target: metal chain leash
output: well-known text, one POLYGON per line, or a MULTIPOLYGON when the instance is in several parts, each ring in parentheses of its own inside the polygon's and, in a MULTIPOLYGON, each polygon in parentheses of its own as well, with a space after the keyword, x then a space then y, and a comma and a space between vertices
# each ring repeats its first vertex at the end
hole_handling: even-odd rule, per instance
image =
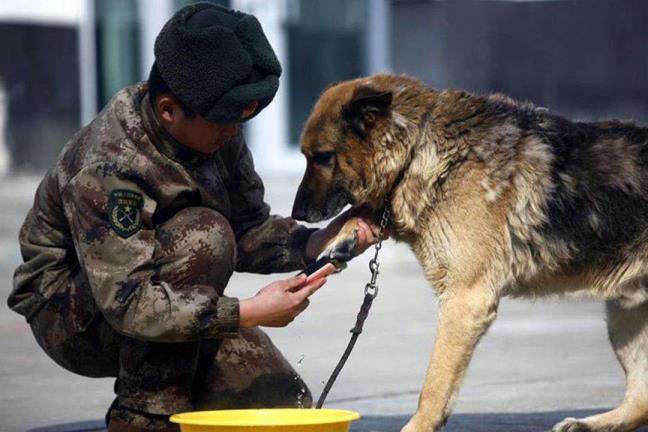
POLYGON ((378 287, 376 283, 379 272, 379 267, 378 256, 381 249, 384 238, 383 236, 390 217, 390 213, 387 207, 386 207, 383 212, 377 237, 378 239, 374 247, 375 247, 374 257, 369 261, 369 266, 371 273, 371 278, 365 287, 365 294, 370 294, 376 297, 378 293, 378 287))
POLYGON ((350 355, 359 336, 362 332, 364 323, 368 316, 373 301, 378 294, 377 278, 379 273, 379 267, 378 256, 381 249, 384 238, 385 231, 390 218, 390 213, 387 205, 383 211, 373 258, 369 261, 369 266, 371 273, 370 281, 365 286, 365 296, 356 320, 355 326, 350 330, 352 336, 341 358, 326 384, 316 405, 317 410, 322 407, 328 394, 350 355))

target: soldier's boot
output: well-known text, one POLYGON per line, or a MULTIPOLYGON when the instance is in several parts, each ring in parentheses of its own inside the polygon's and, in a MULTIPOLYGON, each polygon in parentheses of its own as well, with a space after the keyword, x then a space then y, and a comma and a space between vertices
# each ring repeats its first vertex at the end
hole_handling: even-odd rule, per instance
POLYGON ((107 432, 180 432, 178 425, 168 421, 168 416, 158 416, 126 409, 119 407, 110 411, 109 416, 109 421, 107 427, 107 432))

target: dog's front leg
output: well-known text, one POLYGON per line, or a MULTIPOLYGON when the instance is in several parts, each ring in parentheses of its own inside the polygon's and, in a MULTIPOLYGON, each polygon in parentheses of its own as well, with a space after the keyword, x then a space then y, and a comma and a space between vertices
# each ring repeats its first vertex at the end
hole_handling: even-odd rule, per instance
POLYGON ((438 431, 442 429, 450 413, 451 404, 465 373, 475 347, 496 316, 498 303, 498 298, 492 290, 485 286, 474 286, 468 289, 456 290, 446 290, 442 296, 440 304, 440 312, 437 333, 433 351, 419 400, 418 408, 414 416, 402 430, 402 432, 423 432, 438 431))
MULTIPOLYGON (((358 238, 359 220, 362 219, 365 223, 376 220, 376 216, 369 210, 365 208, 359 208, 357 209, 352 209, 335 219, 331 224, 332 228, 338 233, 327 244, 324 249, 326 255, 339 262, 344 263, 350 260, 362 252, 357 249, 358 245, 358 238)), ((389 234, 382 232, 383 239, 389 234)), ((377 230, 373 235, 377 235, 377 230)), ((376 226, 379 222, 375 222, 376 226)))

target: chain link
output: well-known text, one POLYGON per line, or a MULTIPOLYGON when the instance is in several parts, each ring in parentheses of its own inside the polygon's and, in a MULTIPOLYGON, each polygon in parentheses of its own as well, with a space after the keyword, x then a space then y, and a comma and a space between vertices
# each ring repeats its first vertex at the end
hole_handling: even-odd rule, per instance
POLYGON ((380 265, 378 261, 378 256, 381 249, 385 231, 390 217, 389 209, 386 206, 382 215, 377 238, 378 239, 375 245, 375 250, 373 258, 369 262, 369 267, 371 274, 371 278, 365 287, 365 294, 373 297, 374 299, 378 294, 378 287, 376 283, 379 272, 380 265))

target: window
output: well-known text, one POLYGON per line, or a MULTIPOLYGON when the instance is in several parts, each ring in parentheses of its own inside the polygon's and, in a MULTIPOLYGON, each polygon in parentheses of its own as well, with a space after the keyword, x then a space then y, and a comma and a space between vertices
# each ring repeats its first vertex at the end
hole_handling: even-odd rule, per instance
POLYGON ((96 0, 94 3, 95 7, 97 74, 97 92, 98 108, 100 109, 121 89, 140 81, 140 27, 136 0, 116 0, 106 1, 96 0))
POLYGON ((2 99, 6 105, 1 108, 6 114, 4 135, 0 140, 0 145, 6 140, 6 150, 11 156, 13 167, 20 170, 40 170, 49 168, 62 147, 78 128, 80 116, 78 41, 77 29, 71 26, 46 23, 2 22, 0 26, 0 90, 3 94, 2 99))
POLYGON ((366 0, 293 0, 288 2, 288 13, 286 29, 288 49, 288 64, 283 66, 287 69, 289 80, 289 138, 291 145, 298 145, 302 128, 313 106, 323 89, 332 82, 364 76, 366 70, 365 41, 367 6, 366 0))

